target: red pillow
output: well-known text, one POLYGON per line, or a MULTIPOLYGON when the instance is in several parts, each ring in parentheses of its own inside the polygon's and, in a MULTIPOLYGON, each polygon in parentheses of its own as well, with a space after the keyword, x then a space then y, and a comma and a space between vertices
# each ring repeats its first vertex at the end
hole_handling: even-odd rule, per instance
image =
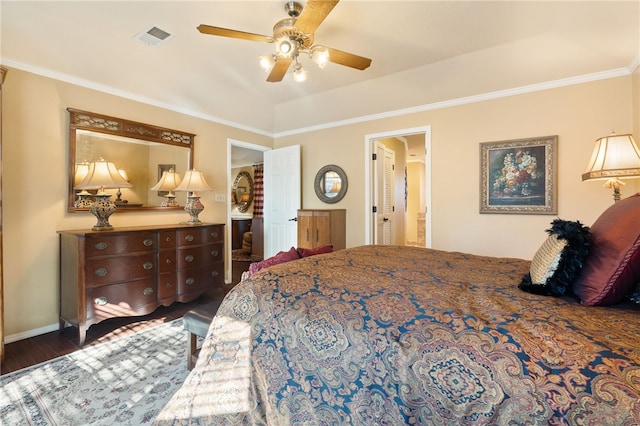
POLYGON ((298 253, 302 258, 316 255, 320 254, 329 253, 333 252, 333 245, 332 244, 328 245, 327 245, 314 248, 315 249, 299 248, 297 249, 298 253))
POLYGON ((574 291, 583 305, 607 305, 621 302, 632 290, 635 284, 640 281, 640 192, 614 204, 606 210, 602 214, 591 227, 592 244, 581 273, 573 285, 574 291))
POLYGON ((262 261, 250 264, 249 270, 250 276, 257 272, 265 268, 278 264, 283 263, 301 258, 295 248, 296 247, 292 247, 287 251, 280 251, 275 255, 262 261))

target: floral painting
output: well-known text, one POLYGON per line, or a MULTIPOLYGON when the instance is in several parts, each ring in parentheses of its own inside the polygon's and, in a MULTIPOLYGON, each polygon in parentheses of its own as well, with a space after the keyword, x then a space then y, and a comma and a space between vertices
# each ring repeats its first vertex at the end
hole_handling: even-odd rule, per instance
POLYGON ((557 135, 547 137, 523 139, 507 141, 481 143, 481 198, 480 213, 518 213, 541 214, 557 214, 555 199, 555 163, 557 140, 557 135))

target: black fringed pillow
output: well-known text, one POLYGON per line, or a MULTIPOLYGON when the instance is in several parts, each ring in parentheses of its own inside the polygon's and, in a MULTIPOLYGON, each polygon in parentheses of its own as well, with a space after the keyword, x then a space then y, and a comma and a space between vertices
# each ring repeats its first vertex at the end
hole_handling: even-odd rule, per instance
POLYGON ((571 287, 574 280, 578 275, 589 252, 590 242, 590 228, 583 225, 578 221, 567 221, 556 218, 551 224, 551 228, 545 231, 550 235, 536 253, 531 263, 530 272, 524 276, 518 287, 526 292, 544 295, 559 296, 571 293, 571 287))

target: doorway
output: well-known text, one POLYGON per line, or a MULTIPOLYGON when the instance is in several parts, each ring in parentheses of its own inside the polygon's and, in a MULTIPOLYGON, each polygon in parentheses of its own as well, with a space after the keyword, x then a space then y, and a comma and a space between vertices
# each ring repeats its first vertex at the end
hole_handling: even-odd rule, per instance
POLYGON ((365 225, 365 244, 392 244, 431 247, 431 126, 425 126, 368 135, 365 136, 365 202, 366 206, 365 225), (392 165, 384 164, 392 160, 392 165))
MULTIPOLYGON (((263 163, 264 152, 272 148, 231 139, 227 139, 227 180, 229 187, 226 198, 227 220, 227 258, 228 260, 225 282, 234 285, 239 283, 242 272, 248 269, 251 262, 259 260, 257 254, 253 252, 253 233, 252 228, 256 228, 256 232, 262 233, 261 225, 253 217, 253 203, 250 209, 244 212, 239 211, 232 200, 231 187, 237 174, 241 171, 248 173, 254 180, 253 171, 254 166, 263 163)), ((260 235, 255 235, 257 245, 261 245, 260 235)))

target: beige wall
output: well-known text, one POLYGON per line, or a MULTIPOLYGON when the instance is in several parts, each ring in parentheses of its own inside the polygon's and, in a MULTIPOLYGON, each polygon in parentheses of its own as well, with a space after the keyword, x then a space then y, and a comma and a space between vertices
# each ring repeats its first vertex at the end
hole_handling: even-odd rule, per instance
MULTIPOLYGON (((602 182, 581 182, 581 175, 589 160, 595 139, 608 134, 613 127, 619 132, 630 132, 633 126, 631 76, 622 77, 463 105, 277 138, 276 148, 299 143, 302 147, 303 208, 326 208, 313 194, 313 180, 318 168, 333 162, 344 168, 349 180, 349 189, 344 199, 332 207, 347 209, 347 246, 360 245, 365 239, 365 194, 364 141, 366 135, 431 125, 432 135, 432 207, 432 246, 439 249, 463 251, 480 254, 531 258, 546 236, 545 232, 554 216, 532 215, 479 214, 479 143, 558 134, 558 216, 564 219, 579 220, 590 225, 612 202, 612 193, 602 187, 602 182)), ((626 196, 638 191, 635 181, 629 181, 622 194, 626 196)))
MULTIPOLYGON (((640 100, 637 70, 634 75, 487 101, 276 138, 275 146, 302 145, 303 208, 328 208, 314 196, 313 183, 317 170, 327 164, 337 164, 346 171, 350 188, 342 201, 329 207, 347 209, 347 246, 361 245, 365 240, 364 218, 366 213, 363 189, 365 180, 365 135, 430 125, 432 129, 432 229, 433 247, 481 254, 530 258, 545 237, 544 231, 554 216, 478 214, 479 142, 555 134, 559 136, 558 192, 559 216, 568 219, 579 219, 589 225, 612 201, 611 193, 598 182, 581 182, 580 176, 590 156, 595 139, 609 133, 613 127, 619 132, 633 131, 638 138, 640 100)), ((271 138, 12 69, 5 82, 3 92, 3 195, 5 330, 7 337, 49 327, 58 321, 58 230, 92 227, 96 219, 88 213, 68 213, 66 208, 68 157, 67 106, 162 126, 196 134, 195 167, 203 171, 214 192, 203 195, 204 211, 200 216, 206 222, 225 222, 227 214, 225 203, 214 202, 214 193, 228 195, 231 183, 226 181, 227 138, 268 146, 273 143, 271 138)), ((186 213, 179 212, 114 214, 111 221, 114 226, 173 223, 184 220, 186 213)), ((631 181, 623 190, 623 196, 639 191, 640 185, 631 181)))
MULTIPOLYGON (((5 335, 9 336, 57 324, 58 310, 58 230, 90 228, 97 220, 89 213, 67 213, 68 125, 67 107, 115 116, 196 134, 195 143, 195 167, 203 171, 208 182, 216 191, 201 195, 205 210, 199 215, 203 221, 221 223, 227 221, 226 203, 214 201, 214 193, 228 195, 231 183, 227 182, 227 137, 267 146, 273 144, 271 138, 65 83, 11 68, 3 87, 3 168, 4 294, 5 335)), ((112 215, 110 221, 115 227, 176 223, 189 218, 185 212, 130 213, 112 215)))

